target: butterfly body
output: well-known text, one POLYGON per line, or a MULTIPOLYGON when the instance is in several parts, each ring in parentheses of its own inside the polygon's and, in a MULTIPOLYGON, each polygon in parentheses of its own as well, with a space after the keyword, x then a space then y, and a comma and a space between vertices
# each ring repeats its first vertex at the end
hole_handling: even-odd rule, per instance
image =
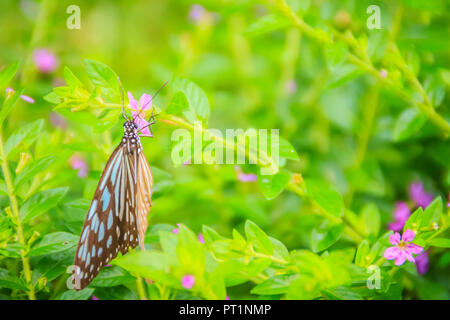
POLYGON ((96 190, 85 220, 81 233, 75 256, 73 276, 75 289, 80 290, 87 286, 104 266, 117 256, 119 252, 123 254, 127 253, 130 247, 134 248, 139 244, 141 249, 144 249, 144 237, 147 226, 147 215, 150 210, 153 180, 149 166, 142 148, 137 126, 134 121, 128 120, 124 123, 124 134, 120 143, 113 152, 106 165, 96 190))

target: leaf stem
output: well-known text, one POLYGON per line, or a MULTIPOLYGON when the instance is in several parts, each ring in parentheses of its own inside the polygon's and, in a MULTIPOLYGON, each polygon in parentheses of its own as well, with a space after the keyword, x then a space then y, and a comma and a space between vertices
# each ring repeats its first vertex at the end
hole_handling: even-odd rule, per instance
POLYGON ((28 295, 30 300, 36 300, 35 296, 34 287, 32 283, 32 273, 29 262, 28 257, 26 257, 26 252, 24 248, 26 247, 26 241, 24 235, 23 228, 20 216, 19 211, 17 200, 14 193, 14 188, 10 171, 9 170, 7 160, 4 151, 4 145, 3 140, 2 133, 0 130, 0 154, 2 170, 4 175, 5 181, 13 215, 15 221, 13 221, 17 227, 17 234, 19 242, 22 246, 21 253, 21 257, 23 265, 25 277, 29 290, 28 295))
POLYGON ((146 295, 144 286, 142 277, 137 277, 136 282, 136 284, 139 296, 141 300, 148 300, 147 295, 146 295))

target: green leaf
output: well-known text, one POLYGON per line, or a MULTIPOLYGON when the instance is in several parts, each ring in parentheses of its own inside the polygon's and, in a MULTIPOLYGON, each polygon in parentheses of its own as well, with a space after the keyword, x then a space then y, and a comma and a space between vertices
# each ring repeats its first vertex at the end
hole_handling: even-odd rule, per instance
POLYGON ((317 202, 317 204, 330 214, 336 217, 341 217, 344 212, 344 203, 342 198, 340 194, 336 191, 331 189, 327 184, 320 181, 310 180, 309 179, 305 181, 306 185, 307 193, 311 198, 317 202))
MULTIPOLYGON (((279 156, 288 159, 295 160, 299 160, 299 157, 296 151, 292 145, 285 139, 281 137, 279 137, 279 156)), ((270 146, 271 136, 272 135, 268 135, 268 146, 270 146)))
POLYGON ((21 127, 14 132, 8 139, 5 144, 4 151, 7 159, 11 152, 11 156, 34 142, 42 131, 44 124, 44 120, 40 119, 40 120, 35 121, 21 127))
POLYGON ((45 101, 49 102, 50 103, 55 104, 57 105, 61 103, 62 101, 59 95, 52 91, 43 97, 45 101))
POLYGON ((195 118, 199 118, 205 121, 208 119, 210 112, 210 107, 208 99, 205 93, 198 85, 191 81, 187 79, 177 78, 176 77, 173 82, 172 85, 175 90, 182 91, 185 95, 189 103, 191 109, 194 113, 194 117, 188 117, 188 121, 194 122, 195 118))
POLYGON ((91 283, 92 286, 97 287, 111 287, 132 282, 136 280, 136 278, 120 267, 112 266, 113 267, 102 268, 97 276, 93 280, 91 283))
POLYGON ((363 240, 358 247, 356 254, 355 260, 355 264, 362 267, 367 265, 366 257, 368 256, 370 251, 370 247, 368 242, 367 240, 363 240))
POLYGON ((394 141, 401 141, 405 140, 410 137, 421 129, 426 122, 427 117, 423 114, 416 108, 411 108, 402 112, 395 125, 394 132, 394 141))
POLYGON ((274 238, 270 237, 269 238, 272 243, 274 247, 274 255, 278 258, 284 259, 285 260, 289 260, 290 257, 289 252, 285 245, 280 241, 274 238))
POLYGON ((72 248, 76 246, 78 240, 78 236, 65 232, 55 232, 46 235, 35 245, 30 250, 27 255, 30 256, 36 256, 54 253, 58 252, 72 248))
POLYGON ((93 294, 94 293, 94 289, 90 288, 85 288, 85 289, 78 291, 72 290, 68 290, 62 293, 55 298, 55 300, 86 300, 90 298, 93 294))
POLYGON ((85 60, 86 70, 94 84, 100 87, 102 92, 106 97, 112 101, 119 100, 120 96, 120 89, 117 75, 110 67, 102 63, 98 62, 88 59, 85 60))
POLYGON ((19 278, 14 275, 9 271, 6 269, 0 268, 0 288, 6 288, 16 290, 27 290, 26 286, 23 280, 19 278))
POLYGON ((292 281, 299 277, 296 275, 278 275, 268 279, 254 287, 251 291, 252 294, 265 295, 271 295, 282 294, 286 293, 292 281))
POLYGON ((317 228, 313 229, 311 236, 311 247, 313 252, 320 252, 326 249, 332 245, 339 240, 344 230, 344 224, 339 224, 333 225, 325 224, 317 228))
POLYGON ((245 233, 247 240, 252 243, 254 248, 256 252, 272 255, 274 251, 274 247, 268 236, 253 222, 248 219, 245 223, 245 233))
POLYGON ((181 91, 177 91, 172 98, 166 110, 167 114, 181 115, 184 113, 183 112, 189 109, 189 102, 185 94, 181 91))
POLYGON ((35 161, 30 164, 23 169, 17 176, 14 183, 16 189, 22 185, 23 183, 32 178, 37 174, 42 172, 50 166, 56 161, 56 157, 52 156, 48 156, 35 161))
POLYGON ((369 203, 363 208, 362 212, 365 228, 366 234, 371 235, 378 235, 380 229, 380 225, 381 221, 380 214, 377 206, 373 203, 369 203))
POLYGON ((421 227, 427 227, 431 226, 435 223, 439 222, 439 220, 443 210, 443 203, 441 197, 436 197, 426 208, 423 214, 423 218, 422 220, 421 227))
POLYGON ((251 24, 247 28, 244 32, 245 35, 252 37, 264 34, 287 27, 290 23, 289 21, 278 15, 268 14, 257 20, 251 24))
POLYGON ((64 71, 64 78, 68 86, 73 89, 79 87, 83 86, 82 85, 81 81, 79 80, 67 66, 65 66, 64 71))
POLYGON ((289 172, 283 170, 274 175, 258 175, 258 184, 262 192, 266 199, 271 200, 277 197, 285 188, 289 182, 291 178, 289 172))
POLYGON ((205 267, 205 248, 199 241, 196 235, 188 228, 181 224, 178 230, 179 230, 177 236, 178 244, 177 242, 176 252, 178 259, 182 265, 186 267, 191 268, 197 272, 202 273, 205 267))
POLYGON ((0 126, 1 126, 8 115, 19 99, 22 94, 24 90, 22 89, 14 93, 14 95, 5 100, 2 107, 0 111, 0 126))
POLYGON ((436 247, 449 248, 450 248, 450 239, 444 238, 436 238, 427 241, 428 245, 436 247))
POLYGON ((205 225, 203 225, 202 228, 202 232, 203 238, 206 244, 209 244, 217 240, 220 240, 225 239, 213 229, 205 225))
MULTIPOLYGON (((19 66, 19 62, 14 62, 5 67, 0 73, 0 91, 4 91, 3 90, 11 80, 13 78, 17 71, 19 66)), ((1 120, 0 123, 1 125, 1 120)))
POLYGON ((343 63, 347 56, 348 52, 348 48, 346 44, 340 41, 339 41, 330 46, 327 46, 326 51, 326 59, 331 69, 332 69, 339 64, 343 63))
POLYGON ((423 211, 422 207, 418 207, 415 211, 408 219, 405 224, 403 230, 404 231, 408 229, 412 230, 416 235, 418 232, 422 224, 423 216, 423 211))
POLYGON ((23 223, 25 223, 37 217, 46 212, 50 209, 56 206, 63 197, 64 197, 68 190, 68 186, 63 188, 57 188, 43 191, 34 195, 30 198, 21 206, 20 211, 20 217, 23 223))
POLYGON ((271 259, 265 258, 257 258, 255 259, 254 259, 248 264, 247 269, 247 273, 249 277, 254 277, 261 273, 262 272, 272 264, 272 263, 271 259))

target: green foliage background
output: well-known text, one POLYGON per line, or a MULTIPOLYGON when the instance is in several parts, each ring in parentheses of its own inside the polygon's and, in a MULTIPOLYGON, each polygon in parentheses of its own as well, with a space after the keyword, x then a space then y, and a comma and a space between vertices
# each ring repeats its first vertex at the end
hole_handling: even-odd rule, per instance
MULTIPOLYGON (((447 204, 450 187, 449 103, 450 63, 448 40, 450 1, 394 1, 244 0, 196 1, 207 10, 197 22, 189 17, 192 1, 76 1, 81 9, 81 30, 68 30, 66 9, 74 1, 0 1, 0 85, 2 104, 0 111, 0 155, 2 163, 0 183, 0 299, 139 299, 260 299, 448 299, 450 286, 449 211, 447 204), (171 80, 153 103, 162 112, 153 130, 155 137, 141 139, 154 175, 155 187, 145 252, 136 251, 114 260, 87 288, 79 292, 67 289, 66 283, 84 218, 106 161, 123 134, 117 74, 126 90, 138 97, 143 93, 151 94, 167 80, 171 80), (233 165, 183 165, 171 162, 172 132, 179 127, 194 131, 193 120, 201 120, 206 128, 255 128, 280 129, 281 169, 275 176, 259 176, 256 183, 241 182, 233 165), (407 201, 414 210, 407 188, 412 181, 421 181, 436 199, 426 209, 418 208, 405 225, 416 233, 415 243, 429 249, 430 269, 421 277, 412 262, 398 267, 382 258, 390 233, 387 228, 397 201, 407 201), (35 48, 47 48, 56 53, 60 65, 52 74, 40 75, 33 62, 32 53, 35 48), (368 5, 381 7, 381 30, 369 30, 366 26, 368 5), (380 266, 381 288, 371 290, 366 286, 368 265, 380 266), (75 154, 83 158, 90 169, 87 178, 80 178, 68 160, 75 154), (193 289, 184 289, 180 281, 185 274, 193 274, 196 280, 193 289), (34 105, 20 99, 21 93, 35 98, 34 105), (61 116, 66 125, 55 127, 55 116, 61 116), (7 86, 16 89, 16 94, 5 94, 7 86), (202 232, 204 244, 196 236, 202 232), (179 222, 179 233, 173 233, 179 222)), ((257 174, 260 168, 273 160, 267 153, 262 164, 241 166, 244 172, 257 174)), ((252 150, 244 151, 248 160, 252 150)))

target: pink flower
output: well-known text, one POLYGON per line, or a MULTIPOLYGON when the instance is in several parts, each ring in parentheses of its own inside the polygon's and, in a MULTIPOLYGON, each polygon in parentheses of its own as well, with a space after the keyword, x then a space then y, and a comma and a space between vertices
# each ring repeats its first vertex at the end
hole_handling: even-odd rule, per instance
POLYGON ((237 179, 242 182, 256 182, 257 180, 257 175, 255 174, 249 174, 243 173, 241 168, 238 166, 234 166, 234 168, 237 174, 237 179))
POLYGON ((398 232, 402 230, 404 226, 410 215, 410 210, 408 206, 405 202, 397 202, 396 207, 394 213, 394 217, 395 221, 389 224, 388 228, 391 230, 398 232))
POLYGON ((409 193, 411 198, 415 203, 418 206, 425 208, 430 204, 433 199, 433 195, 425 192, 422 182, 415 182, 410 185, 409 189, 409 193))
POLYGON ((386 78, 388 75, 388 73, 386 69, 381 69, 380 71, 380 75, 382 78, 386 78))
POLYGON ((195 277, 192 275, 184 275, 181 281, 182 286, 186 289, 190 289, 194 286, 195 282, 195 277))
POLYGON ((286 93, 291 94, 295 93, 297 90, 297 84, 295 80, 294 79, 290 79, 292 80, 287 81, 284 86, 286 88, 284 88, 286 93))
POLYGON ((189 15, 190 19, 195 22, 199 22, 204 16, 206 13, 206 11, 204 7, 199 4, 192 4, 190 8, 189 15))
POLYGON ((149 122, 144 119, 145 115, 144 111, 150 109, 152 106, 152 96, 148 94, 142 94, 140 98, 139 103, 135 100, 131 92, 127 92, 129 100, 130 105, 133 110, 132 115, 138 127, 141 132, 142 136, 152 136, 149 130, 149 122))
POLYGON ((177 224, 178 228, 173 229, 172 231, 174 234, 178 234, 180 225, 180 223, 177 224))
POLYGON ((202 233, 199 233, 198 238, 199 242, 203 244, 205 243, 204 240, 202 233))
MULTIPOLYGON (((32 98, 28 96, 24 95, 20 95, 20 98, 25 101, 29 103, 34 104, 35 102, 36 101, 32 98)), ((9 87, 5 90, 7 97, 15 93, 15 90, 9 87)))
POLYGON ((84 160, 84 159, 76 155, 73 155, 69 160, 69 162, 72 168, 76 170, 78 170, 78 176, 83 178, 87 176, 88 172, 88 168, 87 164, 84 160))
POLYGON ((229 296, 227 294, 225 300, 230 300, 229 296))
POLYGON ((66 120, 62 116, 55 112, 51 112, 50 115, 50 120, 51 124, 55 127, 59 127, 63 130, 65 130, 67 128, 67 124, 66 120))
POLYGON ((416 262, 416 264, 417 272, 421 275, 425 274, 428 271, 429 267, 429 262, 428 251, 424 251, 415 258, 416 262))
POLYGON ((395 259, 395 265, 399 266, 403 264, 407 260, 415 263, 415 260, 412 254, 420 254, 424 248, 415 244, 409 243, 414 239, 415 235, 413 231, 408 228, 403 234, 402 238, 400 238, 400 233, 396 232, 390 236, 389 241, 394 246, 386 249, 384 256, 387 260, 395 259))
POLYGON ((92 300, 98 300, 100 299, 95 296, 93 294, 91 297, 92 300))
POLYGON ((53 71, 58 67, 59 63, 57 58, 55 54, 52 52, 46 49, 38 49, 33 52, 33 56, 34 62, 36 66, 41 73, 49 73, 53 71))

